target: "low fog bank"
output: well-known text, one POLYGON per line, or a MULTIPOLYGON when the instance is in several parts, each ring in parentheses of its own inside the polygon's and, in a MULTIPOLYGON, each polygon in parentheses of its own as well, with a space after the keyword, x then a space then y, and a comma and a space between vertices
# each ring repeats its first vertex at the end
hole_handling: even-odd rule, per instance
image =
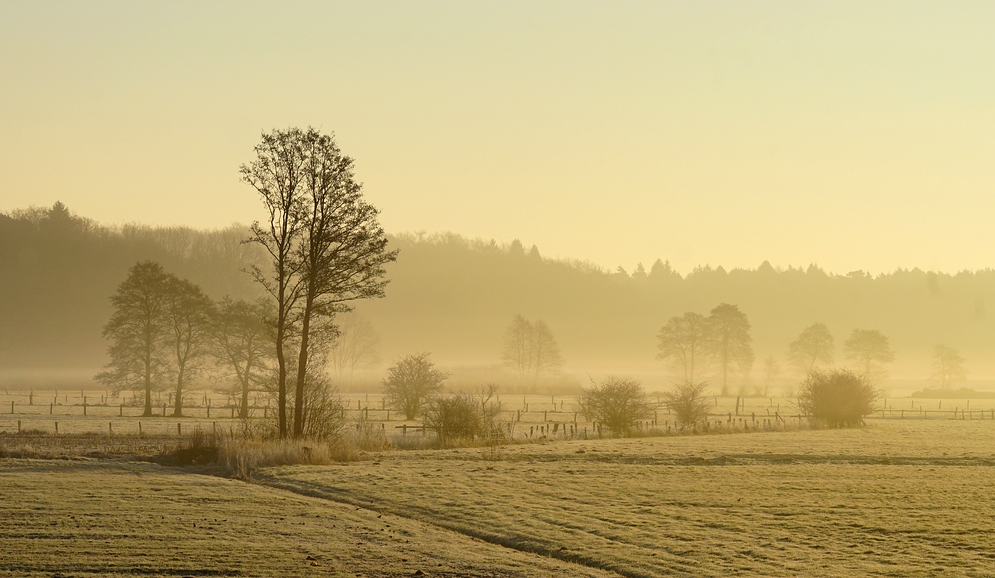
MULTIPOLYGON (((502 352, 515 316, 544 326, 558 345, 563 363, 538 378, 535 389, 566 393, 610 372, 640 378, 649 391, 666 388, 675 379, 672 367, 657 359, 659 330, 672 318, 691 311, 706 316, 721 303, 735 304, 749 321, 754 364, 730 377, 731 391, 750 393, 762 384, 781 390, 797 380, 799 372, 788 358, 789 344, 814 323, 823 323, 832 338, 832 364, 848 365, 843 345, 855 329, 876 330, 887 337, 895 356, 883 387, 898 394, 931 385, 934 347, 944 343, 962 354, 968 379, 960 384, 977 389, 995 389, 995 322, 989 309, 995 302, 995 270, 946 274, 912 269, 872 277, 862 272, 834 275, 815 267, 776 269, 765 262, 750 270, 703 266, 682 276, 663 261, 610 272, 590 263, 543 258, 538 248, 444 235, 393 235, 390 246, 400 250, 397 262, 388 266, 387 298, 358 303, 354 317, 363 320, 379 338, 376 355, 334 377, 342 390, 378 389, 385 367, 396 358, 415 352, 431 352, 433 360, 450 374, 454 386, 492 382, 512 391, 521 380, 504 364, 502 352), (761 363, 772 358, 779 368, 774 376, 761 363)), ((50 209, 31 209, 0 216, 0 383, 5 387, 89 387, 93 374, 106 363, 106 346, 100 331, 112 312, 108 299, 136 261, 150 258, 166 270, 201 286, 209 297, 255 298, 262 294, 243 270, 261 260, 258 247, 241 243, 248 233, 240 225, 217 231, 131 226, 107 229, 58 205, 50 209)), ((706 363, 700 376, 715 379, 716 368, 706 363)))

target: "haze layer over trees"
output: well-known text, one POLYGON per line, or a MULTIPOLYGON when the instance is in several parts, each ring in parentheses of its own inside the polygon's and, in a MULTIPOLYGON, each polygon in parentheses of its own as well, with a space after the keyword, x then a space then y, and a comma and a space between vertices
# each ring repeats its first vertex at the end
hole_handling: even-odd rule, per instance
MULTIPOLYGON (((935 346, 942 343, 960 352, 970 378, 988 376, 995 365, 995 324, 987 309, 995 302, 995 270, 964 272, 953 275, 912 269, 876 276, 855 272, 843 275, 829 274, 815 266, 777 270, 765 262, 753 271, 704 266, 682 276, 661 261, 629 274, 619 270, 612 272, 588 263, 546 258, 534 247, 526 251, 520 242, 501 244, 447 235, 390 235, 389 248, 400 249, 397 261, 386 266, 391 298, 359 304, 357 310, 380 338, 379 369, 411 351, 429 351, 441 366, 491 366, 504 372, 502 355, 508 328, 516 316, 543 321, 558 343, 564 370, 671 375, 669 366, 657 359, 659 330, 673 317, 692 311, 706 317, 721 303, 736 305, 750 321, 755 359, 753 381, 763 381, 770 355, 785 374, 798 373, 789 356, 789 345, 807 328, 821 322, 833 337, 835 365, 848 364, 845 345, 854 330, 877 331, 886 337, 896 360, 887 367, 892 377, 930 377, 935 346)), ((108 361, 101 331, 112 310, 108 300, 134 263, 146 259, 160 263, 167 270, 200 286, 210 298, 256 299, 261 293, 244 270, 264 262, 259 246, 241 243, 250 236, 247 227, 235 226, 219 231, 198 231, 185 228, 103 227, 58 204, 51 208, 21 210, 0 216, 0 380, 15 381, 34 376, 86 379, 108 361)), ((716 380, 715 363, 707 369, 716 380)))

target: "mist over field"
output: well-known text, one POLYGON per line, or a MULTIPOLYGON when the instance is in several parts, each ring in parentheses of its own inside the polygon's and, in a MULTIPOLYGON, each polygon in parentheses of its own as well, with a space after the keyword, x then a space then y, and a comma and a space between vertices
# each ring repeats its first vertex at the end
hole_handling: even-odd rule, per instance
POLYGON ((992 576, 995 565, 995 280, 995 2, 958 2, 489 0, 216 2, 2 0, 0 4, 0 578, 175 577, 548 578, 992 576))
MULTIPOLYGON (((842 345, 854 329, 877 329, 887 336, 896 354, 884 386, 905 389, 929 386, 933 371, 933 348, 941 343, 956 347, 965 357, 971 387, 989 389, 995 360, 995 319, 988 309, 995 301, 995 270, 949 273, 916 269, 880 274, 827 272, 815 265, 775 269, 765 261, 753 269, 727 269, 706 264, 684 272, 675 271, 663 255, 660 260, 612 270, 587 261, 544 257, 539 247, 510 242, 470 239, 454 233, 390 235, 390 247, 400 250, 396 262, 388 265, 388 298, 359 303, 355 310, 369 321, 381 340, 378 358, 360 371, 360 380, 374 389, 389 361, 414 351, 427 351, 456 376, 456 385, 475 386, 485 381, 512 380, 500 357, 506 328, 516 315, 545 321, 560 345, 564 361, 561 374, 544 375, 545 385, 554 388, 586 383, 588 375, 619 373, 641 376, 651 388, 664 388, 673 380, 668 365, 657 359, 657 334, 668 319, 688 311, 706 314, 721 302, 738 305, 750 320, 757 363, 751 372, 739 372, 734 381, 754 383, 763 378, 759 360, 773 354, 785 369, 778 381, 800 378, 788 363, 788 344, 813 322, 825 323, 834 338, 834 364, 849 365, 842 345)), ((213 231, 131 225, 109 229, 60 205, 56 208, 23 209, 0 215, 0 378, 7 386, 86 383, 106 361, 106 345, 99 332, 112 311, 108 299, 134 262, 148 258, 161 263, 166 270, 200 285, 213 298, 257 298, 262 292, 245 270, 264 259, 258 247, 246 243, 248 228, 240 225, 213 231)))

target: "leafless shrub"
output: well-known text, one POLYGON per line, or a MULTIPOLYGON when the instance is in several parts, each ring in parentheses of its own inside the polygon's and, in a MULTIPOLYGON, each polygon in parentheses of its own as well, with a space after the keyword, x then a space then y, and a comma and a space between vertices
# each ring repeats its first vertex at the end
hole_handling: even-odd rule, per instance
POLYGON ((707 421, 708 405, 706 394, 708 383, 703 381, 696 383, 689 381, 675 383, 673 390, 664 394, 664 400, 663 405, 674 415, 682 428, 694 428, 698 423, 707 421))
POLYGON ((440 445, 445 446, 450 445, 458 440, 472 440, 483 435, 484 431, 484 422, 476 399, 471 394, 463 393, 455 393, 433 399, 425 410, 425 422, 427 426, 433 428, 437 435, 440 445))
POLYGON ((653 410, 639 381, 611 376, 599 383, 592 381, 592 387, 584 391, 579 400, 579 406, 586 419, 597 422, 608 428, 616 435, 629 436, 636 423, 651 416, 653 410))
POLYGON ((306 439, 333 440, 339 436, 345 424, 343 405, 337 391, 329 379, 323 375, 312 375, 308 374, 305 384, 304 397, 303 434, 306 439))
POLYGON ((799 388, 798 405, 802 412, 809 415, 816 425, 831 427, 853 427, 863 424, 863 418, 873 413, 877 393, 867 377, 856 373, 848 369, 836 369, 824 372, 810 372, 799 388))
POLYGON ((476 393, 459 392, 436 398, 431 401, 425 411, 425 424, 435 430, 440 445, 445 447, 459 443, 470 444, 475 441, 482 441, 486 443, 499 443, 504 438, 501 429, 496 422, 499 409, 492 401, 497 391, 497 386, 489 384, 476 393))

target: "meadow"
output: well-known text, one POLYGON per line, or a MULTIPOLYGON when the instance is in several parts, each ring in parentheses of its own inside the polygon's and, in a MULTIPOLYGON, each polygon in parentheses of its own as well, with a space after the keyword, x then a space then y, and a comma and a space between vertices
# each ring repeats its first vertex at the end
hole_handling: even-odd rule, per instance
POLYGON ((854 430, 766 432, 743 434, 658 437, 620 440, 581 440, 504 447, 497 454, 481 449, 388 453, 369 461, 340 466, 271 468, 258 473, 257 482, 422 521, 497 544, 627 576, 843 576, 991 576, 995 566, 995 421, 874 420, 865 428, 854 430))
MULTIPOLYGON (((410 576, 419 571, 428 576, 993 576, 995 565, 995 420, 990 419, 991 400, 975 402, 953 420, 953 407, 966 409, 966 401, 887 399, 864 428, 816 431, 792 422, 790 399, 760 398, 735 399, 717 398, 711 434, 665 435, 666 414, 657 415, 656 434, 627 439, 564 438, 550 433, 549 425, 573 420, 568 396, 502 396, 506 416, 517 417, 515 443, 502 446, 362 452, 355 462, 321 466, 283 466, 258 469, 247 481, 226 479, 218 468, 175 468, 129 460, 128 453, 163 452, 184 439, 172 434, 176 422, 188 431, 236 422, 214 401, 221 418, 206 418, 206 407, 191 408, 191 418, 141 418, 163 430, 140 438, 123 432, 140 418, 113 414, 139 409, 107 403, 83 411, 71 402, 51 407, 80 434, 42 434, 50 406, 15 402, 15 414, 0 416, 0 446, 34 443, 57 449, 62 460, 0 459, 0 576, 122 576, 126 575, 229 576, 410 576), (109 449, 100 460, 75 457, 72 450, 96 445, 109 449), (773 428, 735 426, 767 419, 767 413, 788 416, 773 428), (34 427, 31 434, 16 434, 16 418, 34 427), (115 434, 105 434, 110 419, 115 434)), ((378 396, 346 398, 350 422, 361 415, 377 420, 378 396)), ((404 421, 378 421, 393 430, 404 421)))

